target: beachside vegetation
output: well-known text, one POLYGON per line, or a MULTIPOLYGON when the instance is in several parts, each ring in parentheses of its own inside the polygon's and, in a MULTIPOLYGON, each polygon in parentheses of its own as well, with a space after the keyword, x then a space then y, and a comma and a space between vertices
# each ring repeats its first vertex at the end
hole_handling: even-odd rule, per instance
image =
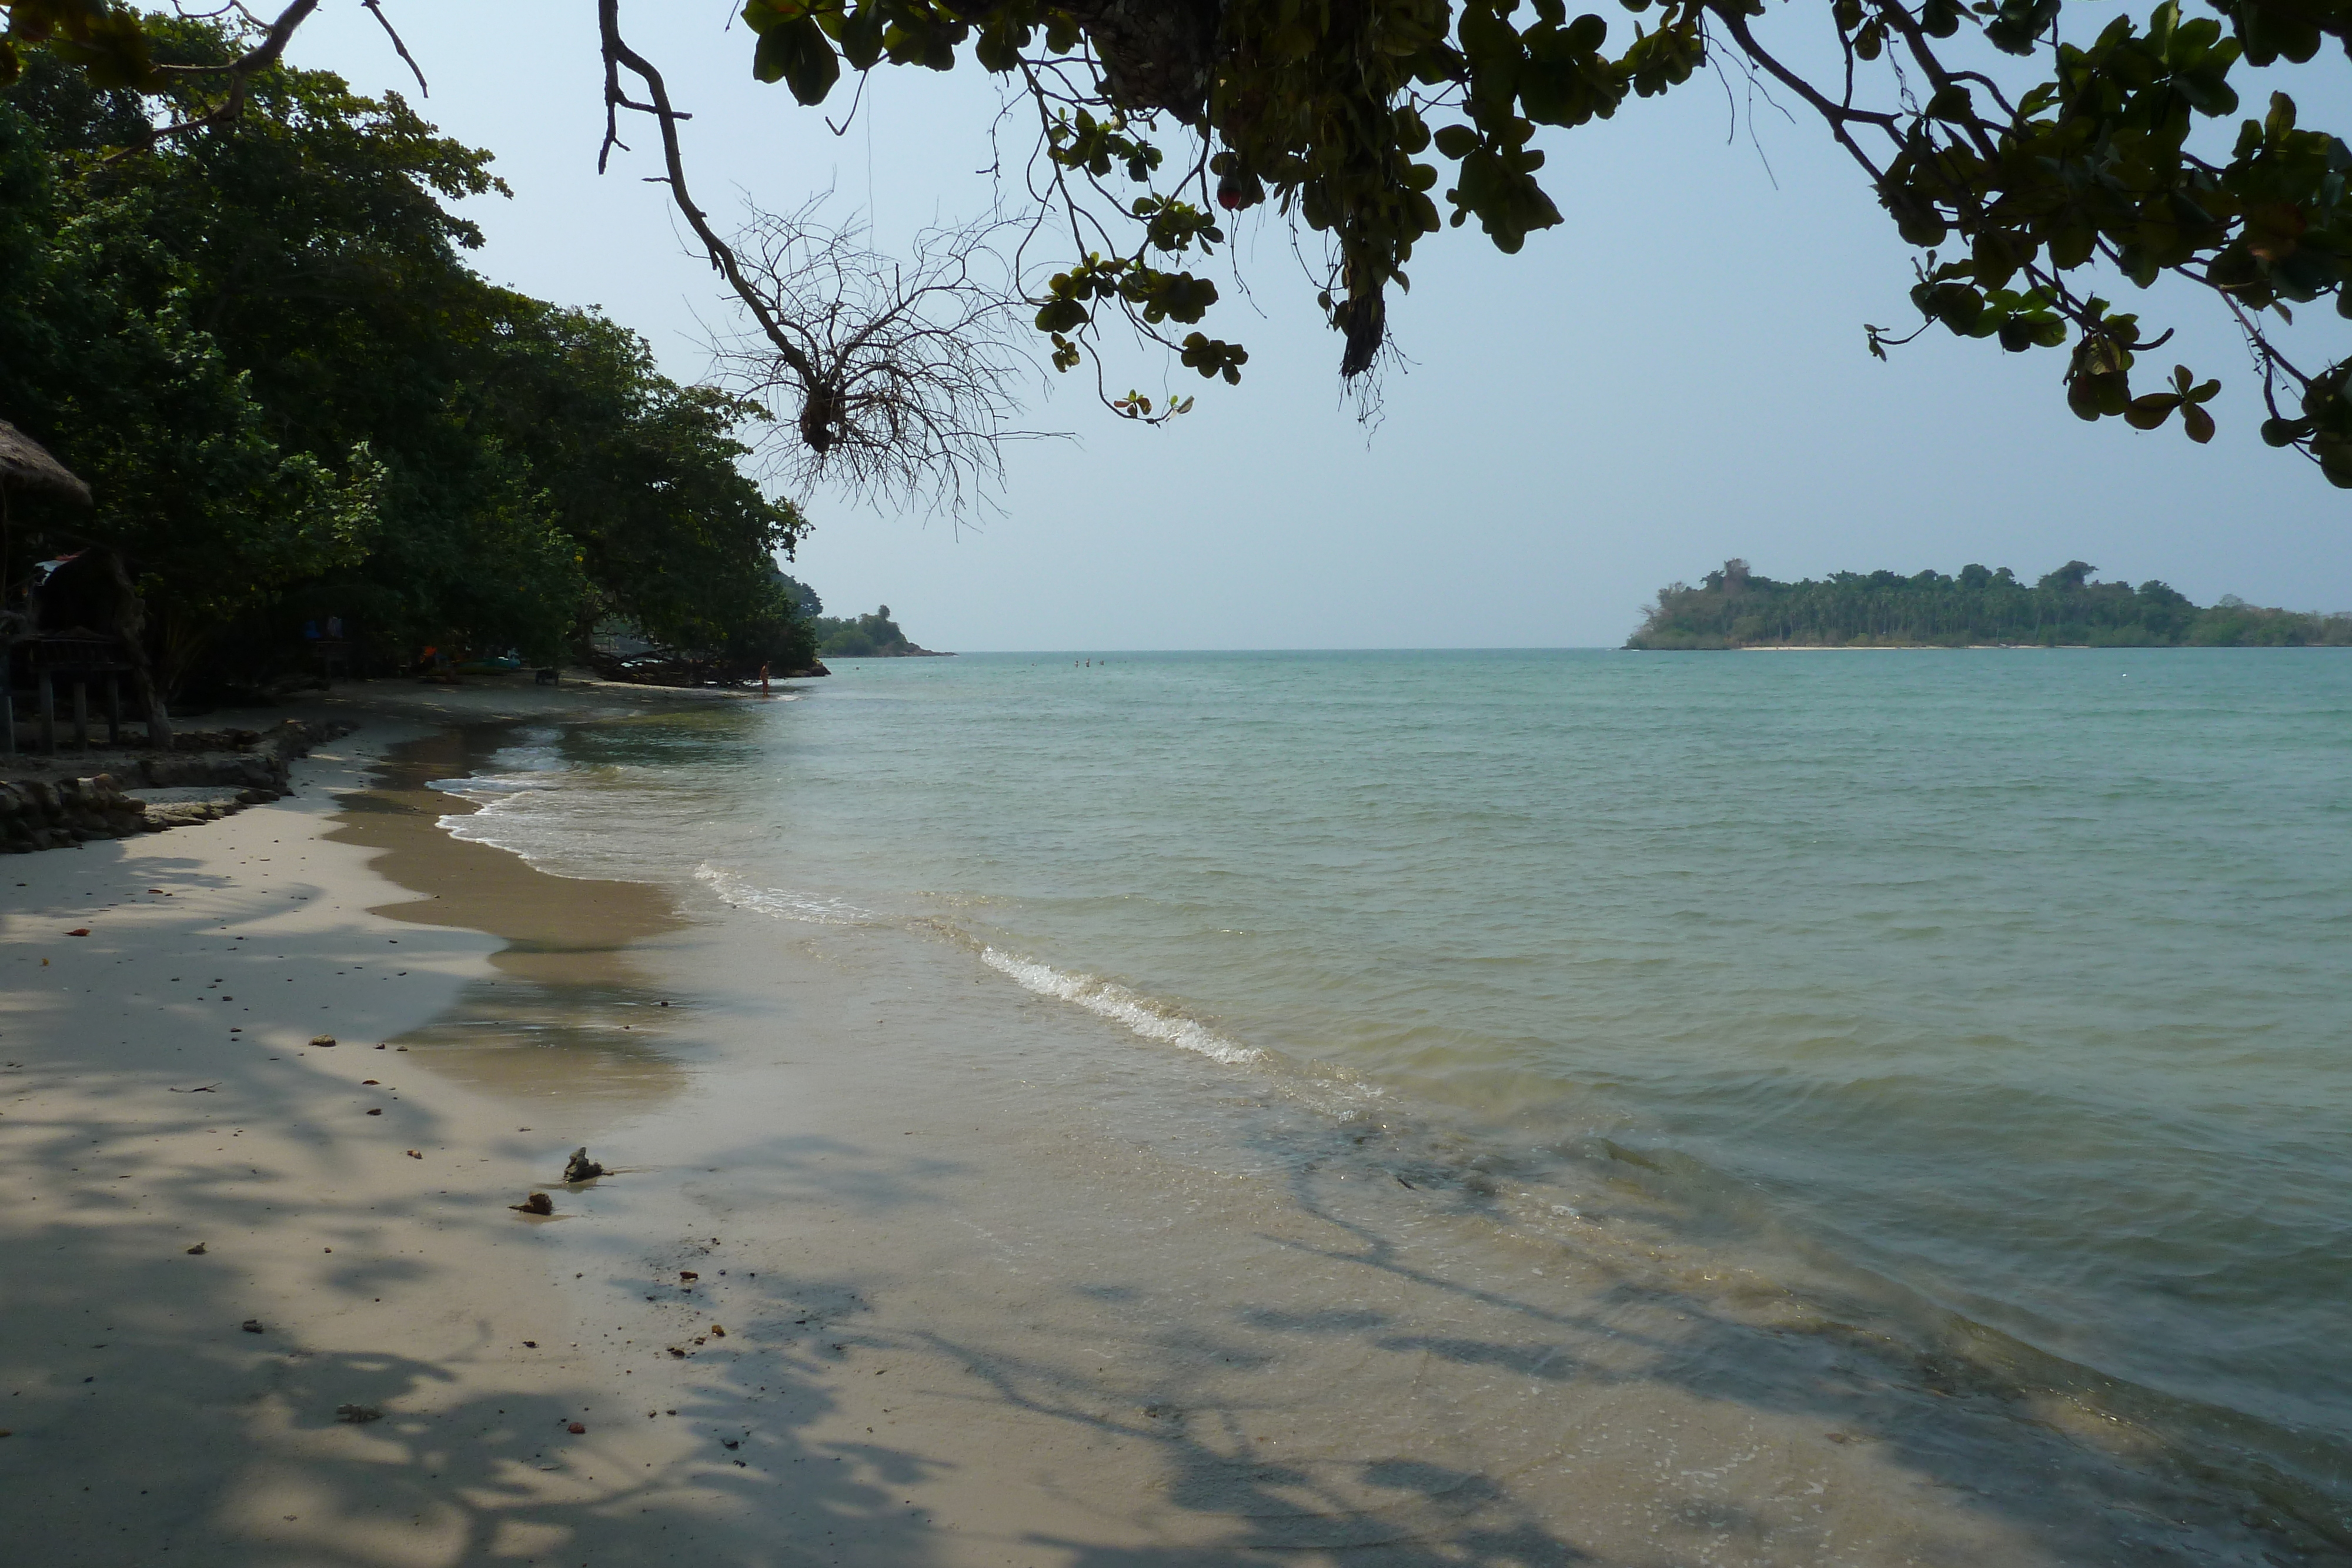
MULTIPOLYGON (((233 128, 155 139, 154 129, 202 111, 201 77, 116 85, 35 50, 0 104, 0 407, 91 485, 94 511, 18 505, 0 566, 13 590, 38 559, 92 543, 114 548, 131 564, 146 601, 160 677, 172 690, 255 686, 304 665, 322 627, 340 627, 358 668, 404 668, 426 646, 556 663, 601 620, 623 618, 656 643, 741 667, 800 668, 813 658, 811 632, 773 563, 804 531, 804 518, 746 476, 739 432, 759 411, 738 398, 661 376, 643 339, 595 311, 565 308, 494 285, 465 263, 482 237, 449 204, 502 190, 486 152, 441 136, 400 97, 360 98, 331 74, 274 66, 251 74, 233 128)), ((149 18, 143 35, 156 68, 230 62, 244 46, 221 24, 149 18)))
POLYGON ((814 589, 788 577, 783 580, 814 636, 818 652, 827 658, 921 656, 931 653, 912 643, 894 621, 887 603, 873 613, 852 617, 824 616, 823 601, 814 589))
POLYGON ((911 643, 891 617, 889 607, 886 604, 870 613, 846 618, 819 617, 814 623, 819 653, 826 658, 849 658, 919 656, 929 652, 911 643))
POLYGON ((1753 573, 1744 560, 1732 559, 1695 587, 1678 582, 1663 590, 1625 646, 1632 649, 1683 651, 1754 647, 2035 645, 2051 646, 2352 646, 2352 613, 2309 613, 2252 606, 2231 595, 2204 609, 2162 582, 2092 582, 2095 567, 2075 559, 2028 584, 2011 570, 1970 564, 1952 577, 1929 570, 1907 576, 1887 570, 1834 573, 1823 580, 1776 580, 1753 573))

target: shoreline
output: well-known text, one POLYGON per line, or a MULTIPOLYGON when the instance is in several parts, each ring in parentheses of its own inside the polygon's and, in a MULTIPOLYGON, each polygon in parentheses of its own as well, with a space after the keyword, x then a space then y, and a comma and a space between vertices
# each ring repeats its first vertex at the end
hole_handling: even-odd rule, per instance
POLYGON ((47 1562, 357 1562, 1395 1563, 2073 1561, 2084 1550, 2179 1549, 2251 1565, 2280 1537, 2242 1527, 2093 1406, 2001 1390, 1958 1362, 1923 1366, 1759 1279, 1717 1279, 1712 1255, 1595 1205, 1557 1241, 1495 1233, 1490 1192, 1395 1192, 1376 1128, 1284 1106, 1220 1063, 1141 1045, 1105 1020, 995 980, 977 954, 901 929, 793 925, 636 884, 564 879, 433 825, 468 806, 422 783, 480 766, 483 744, 442 726, 580 719, 642 707, 429 696, 436 711, 368 727, 296 767, 299 795, 205 827, 8 862, 69 862, 32 915, 11 904, 0 961, 93 979, 192 948, 240 999, 276 988, 265 1050, 196 1039, 190 1002, 142 1035, 135 993, 48 1003, 20 984, 2 1029, 0 1145, 11 1256, 62 1258, 37 1293, 1 1288, 0 1476, 47 1562), (375 1030, 324 1051, 298 1043, 314 1007, 375 1030), (616 1174, 577 1189, 548 1185, 581 1141, 616 1174), (267 1104, 280 1124, 215 1139, 225 1111, 267 1104), (557 1197, 551 1221, 508 1213, 532 1182, 557 1197), (358 974, 397 946, 407 977, 358 974), (170 1091, 212 1081, 202 1113, 170 1091), (210 1227, 205 1258, 168 1243, 210 1227))
MULTIPOLYGON (((0 1469, 15 1547, 42 1563, 541 1561, 539 1548, 582 1533, 559 1521, 623 1469, 671 1475, 698 1445, 673 1423, 619 1426, 614 1401, 625 1384, 551 1261, 576 1203, 560 1180, 565 1153, 625 1111, 642 1086, 601 1076, 585 1092, 550 1095, 551 1074, 429 1070, 432 1028, 492 990, 560 987, 564 964, 606 968, 610 951, 646 933, 648 890, 620 883, 596 901, 492 850, 455 841, 434 823, 462 800, 402 800, 378 780, 404 748, 452 750, 440 721, 526 719, 555 705, 477 691, 298 708, 362 716, 363 729, 293 764, 294 797, 199 825, 13 859, 0 950, 10 980, 0 1024, 0 1246, 13 1260, 0 1286, 0 1469), (558 1194, 557 1217, 540 1221, 507 1208, 534 1188, 558 1194)), ((675 1510, 608 1532, 598 1554, 646 1557, 683 1522, 675 1510)), ((635 706, 580 693, 556 712, 579 718, 635 706)))

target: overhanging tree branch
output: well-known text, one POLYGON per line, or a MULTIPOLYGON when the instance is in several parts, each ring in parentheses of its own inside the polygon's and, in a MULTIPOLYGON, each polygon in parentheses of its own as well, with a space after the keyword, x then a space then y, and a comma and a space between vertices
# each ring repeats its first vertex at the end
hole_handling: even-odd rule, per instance
POLYGON ((732 248, 717 233, 688 191, 677 130, 678 123, 691 117, 674 109, 659 69, 627 44, 620 33, 618 0, 598 0, 600 36, 605 76, 606 131, 597 156, 599 173, 606 171, 611 152, 618 144, 616 112, 624 108, 650 115, 659 127, 666 173, 662 178, 670 189, 673 204, 703 246, 708 258, 756 323, 776 355, 811 384, 817 381, 817 371, 776 318, 771 302, 751 286, 732 248), (649 102, 627 99, 619 83, 623 68, 641 79, 649 102))
POLYGON ((236 120, 244 109, 253 78, 278 64, 295 32, 317 8, 320 0, 294 0, 264 30, 258 42, 237 58, 219 65, 165 65, 152 68, 156 84, 224 76, 228 83, 225 98, 209 111, 153 129, 142 141, 110 153, 110 162, 152 148, 162 141, 236 120))
POLYGON ((790 215, 754 212, 751 226, 730 243, 689 193, 678 126, 691 116, 675 107, 660 71, 621 36, 618 0, 598 0, 607 120, 597 164, 603 172, 620 141, 617 116, 623 109, 650 116, 660 131, 665 183, 675 206, 756 330, 718 347, 724 379, 737 390, 769 404, 778 429, 795 432, 799 442, 778 463, 797 482, 832 479, 872 498, 922 502, 961 517, 980 492, 1002 482, 1002 443, 1034 434, 1010 428, 1018 406, 1013 383, 1029 365, 1013 319, 1024 303, 1007 268, 1002 283, 979 274, 1002 219, 923 235, 910 262, 897 263, 865 247, 856 233, 817 224, 813 203, 790 215), (624 70, 641 83, 642 100, 624 90, 624 70))

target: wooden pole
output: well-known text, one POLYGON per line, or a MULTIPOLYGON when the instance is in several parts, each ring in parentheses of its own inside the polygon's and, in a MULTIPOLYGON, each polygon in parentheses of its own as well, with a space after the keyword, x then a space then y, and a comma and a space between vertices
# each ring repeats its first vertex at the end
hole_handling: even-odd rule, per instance
POLYGON ((76 747, 82 752, 89 752, 90 746, 89 721, 88 684, 86 677, 78 672, 73 681, 72 707, 76 747))
POLYGON ((107 723, 110 747, 119 747, 121 743, 121 714, 120 678, 117 673, 110 671, 105 674, 104 691, 104 711, 107 723))
POLYGON ((41 753, 54 756, 56 750, 55 720, 55 693, 51 671, 36 653, 35 674, 37 691, 41 753))
POLYGON ((173 748, 173 737, 165 704, 143 650, 134 640, 131 644, 134 694, 147 715, 148 749, 168 751, 173 748))

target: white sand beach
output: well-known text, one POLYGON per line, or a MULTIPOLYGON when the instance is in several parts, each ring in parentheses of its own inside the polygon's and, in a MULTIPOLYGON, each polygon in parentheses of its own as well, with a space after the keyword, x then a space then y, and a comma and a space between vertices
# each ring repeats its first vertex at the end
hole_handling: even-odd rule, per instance
POLYGON ((296 766, 297 796, 208 825, 0 861, 0 1494, 9 1562, 70 1565, 1017 1564, 1156 1568, 1182 1563, 1513 1564, 2249 1563, 2276 1545, 2154 1458, 2146 1435, 2086 1405, 2022 1398, 1972 1371, 1853 1329, 1777 1284, 1731 1270, 1604 1192, 1540 1239, 1485 1217, 1549 1197, 1500 1188, 1421 1192, 1388 1166, 1376 1117, 1342 1127, 1270 1103, 1211 1124, 1170 1108, 1246 1092, 1187 1052, 1142 1057, 1113 1024, 1005 984, 971 953, 893 933, 795 928, 625 884, 560 879, 433 825, 462 804, 421 786, 478 754, 435 722, 583 716, 657 695, 405 693, 359 712, 363 728, 296 766), (1276 1162, 1251 1145, 1295 1124, 1328 1155, 1276 1162), (614 1174, 566 1187, 564 1156, 583 1143, 614 1174), (531 1190, 552 1195, 551 1218, 511 1210, 531 1190))

